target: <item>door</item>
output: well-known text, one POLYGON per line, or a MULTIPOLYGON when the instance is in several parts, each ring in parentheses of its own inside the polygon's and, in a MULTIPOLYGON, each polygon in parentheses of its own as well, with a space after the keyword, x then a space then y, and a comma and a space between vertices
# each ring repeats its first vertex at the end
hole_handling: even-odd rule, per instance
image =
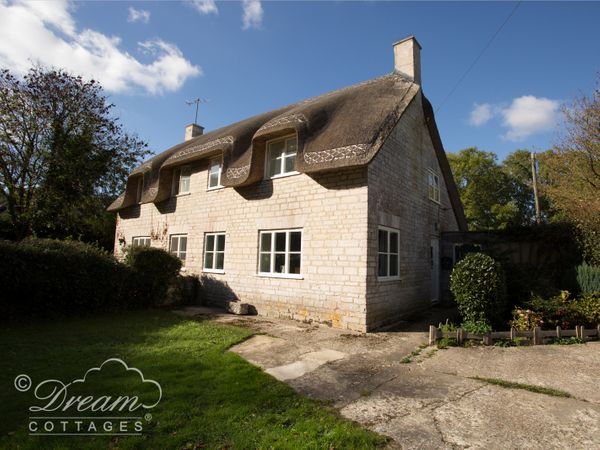
POLYGON ((439 240, 436 236, 436 238, 431 238, 430 251, 431 279, 431 300, 433 304, 439 302, 440 278, 440 268, 439 245, 439 240))

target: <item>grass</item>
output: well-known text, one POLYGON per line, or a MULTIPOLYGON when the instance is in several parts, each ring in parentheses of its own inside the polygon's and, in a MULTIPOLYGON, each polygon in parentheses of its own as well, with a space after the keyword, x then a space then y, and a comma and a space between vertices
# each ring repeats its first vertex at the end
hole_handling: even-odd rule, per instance
MULTIPOLYGON (((36 449, 41 448, 150 448, 155 449, 212 448, 217 449, 284 448, 372 448, 385 444, 386 439, 337 416, 333 410, 315 401, 303 397, 235 354, 225 350, 252 335, 250 330, 203 321, 186 320, 164 311, 144 311, 110 316, 74 319, 32 324, 3 326, 0 332, 0 342, 4 355, 0 362, 0 373, 3 388, 0 393, 0 448, 36 449), (18 392, 13 386, 15 375, 28 374, 35 385, 43 380, 54 378, 65 382, 82 377, 86 370, 97 366, 110 357, 122 358, 129 366, 139 368, 146 378, 156 380, 162 386, 163 396, 159 404, 151 410, 152 419, 144 424, 144 435, 131 437, 97 436, 29 436, 27 428, 29 414, 28 409, 35 401, 31 392, 18 392)), ((123 385, 117 383, 118 378, 108 378, 102 388, 123 391, 123 385)))
POLYGON ((559 397, 571 398, 573 396, 567 392, 561 390, 539 386, 520 383, 512 382, 500 379, 495 378, 475 377, 470 377, 473 379, 491 384, 502 387, 512 389, 517 389, 526 390, 531 392, 543 394, 552 396, 559 397))

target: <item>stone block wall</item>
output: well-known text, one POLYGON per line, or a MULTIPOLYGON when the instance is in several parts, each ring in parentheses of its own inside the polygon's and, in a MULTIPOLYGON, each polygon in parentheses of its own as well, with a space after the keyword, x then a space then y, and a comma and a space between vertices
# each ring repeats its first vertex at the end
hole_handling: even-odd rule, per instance
MULTIPOLYGON (((420 95, 416 95, 412 102, 368 168, 368 194, 369 212, 367 284, 367 329, 375 329, 397 322, 412 313, 431 306, 432 273, 430 251, 431 239, 439 239, 441 231, 459 230, 451 205, 446 187, 425 122, 420 95), (400 246, 400 280, 379 280, 377 274, 378 246, 378 226, 385 226, 399 230, 400 246), (431 167, 440 177, 440 204, 430 200, 428 194, 428 171, 431 167)), ((440 299, 443 294, 440 287, 440 299)))
POLYGON ((178 196, 160 204, 142 204, 119 212, 116 234, 115 255, 122 255, 124 245, 131 245, 133 237, 150 236, 152 246, 168 249, 170 235, 187 234, 188 239, 185 272, 200 276, 204 298, 213 304, 236 298, 255 307, 258 314, 329 323, 334 327, 366 331, 367 214, 368 199, 366 167, 312 176, 301 174, 266 180, 248 187, 207 190, 208 159, 193 165, 190 193, 178 196), (259 230, 303 229, 301 279, 275 278, 258 275, 258 248, 259 230), (202 272, 204 236, 207 232, 226 232, 224 274, 202 272))

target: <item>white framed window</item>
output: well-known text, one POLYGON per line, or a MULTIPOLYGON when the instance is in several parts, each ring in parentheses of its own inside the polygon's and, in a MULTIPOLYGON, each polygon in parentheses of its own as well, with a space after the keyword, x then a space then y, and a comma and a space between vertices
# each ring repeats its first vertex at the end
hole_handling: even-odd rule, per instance
POLYGON ((182 194, 186 194, 190 192, 191 172, 191 167, 184 166, 174 170, 173 175, 172 191, 172 195, 174 196, 182 194))
POLYGON ((217 157, 209 159, 208 180, 208 185, 207 190, 222 188, 221 182, 222 164, 222 157, 217 157))
POLYGON ((169 252, 173 255, 181 259, 184 264, 186 259, 187 253, 187 234, 178 234, 176 235, 171 235, 170 238, 169 252))
POLYGON ((432 170, 433 169, 428 169, 428 193, 429 199, 437 203, 440 203, 440 182, 439 175, 432 170))
POLYGON ((151 237, 141 236, 139 237, 133 237, 132 242, 132 246, 134 247, 139 246, 150 247, 151 243, 151 237))
POLYGON ((279 138, 267 142, 267 173, 269 178, 275 178, 299 173, 295 169, 295 164, 297 152, 297 140, 296 136, 289 136, 287 137, 279 138))
POLYGON ((141 200, 143 192, 143 176, 140 176, 137 181, 136 190, 136 203, 141 203, 141 200))
POLYGON ((208 272, 224 273, 225 240, 225 233, 206 233, 205 236, 203 271, 208 272))
POLYGON ((381 226, 378 229, 378 279, 383 280, 390 280, 399 279, 399 230, 381 226))
POLYGON ((302 229, 294 229, 290 230, 281 230, 259 231, 259 275, 292 278, 301 278, 302 242, 302 229))

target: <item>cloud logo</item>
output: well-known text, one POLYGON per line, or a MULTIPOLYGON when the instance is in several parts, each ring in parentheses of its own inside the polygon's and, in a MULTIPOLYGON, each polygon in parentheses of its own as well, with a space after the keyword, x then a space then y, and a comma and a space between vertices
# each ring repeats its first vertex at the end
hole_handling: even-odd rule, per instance
MULTIPOLYGON (((124 361, 118 358, 109 358, 97 367, 93 367, 85 372, 82 378, 76 379, 67 384, 55 379, 45 380, 37 385, 34 391, 35 397, 44 403, 32 406, 28 410, 38 412, 43 412, 75 410, 79 412, 90 411, 95 412, 134 411, 140 408, 150 409, 158 405, 162 398, 162 387, 157 381, 145 378, 144 374, 137 368, 128 366, 124 361), (131 390, 129 395, 123 395, 113 392, 117 387, 120 392, 123 387, 131 390), (146 401, 148 396, 156 401, 146 401)), ((24 384, 19 380, 19 387, 24 384)))

